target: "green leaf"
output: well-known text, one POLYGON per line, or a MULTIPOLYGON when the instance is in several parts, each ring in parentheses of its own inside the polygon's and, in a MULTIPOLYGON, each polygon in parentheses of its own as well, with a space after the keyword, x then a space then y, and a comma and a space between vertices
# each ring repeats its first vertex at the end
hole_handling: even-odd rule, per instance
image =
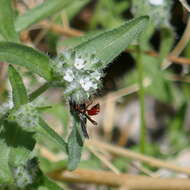
POLYGON ((48 89, 50 85, 50 83, 46 82, 48 83, 46 83, 34 91, 29 95, 29 100, 32 101, 38 97, 48 89))
POLYGON ((17 31, 21 31, 26 28, 39 21, 47 17, 59 12, 60 11, 68 5, 69 5, 71 1, 69 0, 48 0, 46 1, 45 1, 36 7, 27 11, 24 15, 18 17, 15 23, 16 32, 17 31))
POLYGON ((7 184, 11 184, 13 181, 12 175, 8 164, 9 158, 10 149, 9 148, 6 144, 1 138, 0 141, 0 151, 1 149, 0 154, 0 185, 7 184))
POLYGON ((124 51, 131 42, 135 40, 138 36, 145 28, 147 24, 149 19, 147 16, 143 16, 136 19, 130 20, 132 21, 127 22, 121 26, 112 30, 110 30, 91 39, 75 48, 76 51, 82 54, 88 53, 92 53, 96 55, 105 65, 103 65, 103 67, 109 63, 123 51, 124 51))
POLYGON ((23 190, 64 190, 60 187, 53 181, 46 176, 39 170, 36 177, 36 181, 34 181, 34 183, 26 187, 27 188, 23 190))
POLYGON ((67 160, 62 160, 55 162, 53 162, 44 157, 40 157, 39 159, 40 165, 40 167, 44 173, 48 173, 52 172, 56 170, 57 170, 61 169, 59 168, 66 169, 67 163, 68 163, 67 160))
POLYGON ((2 133, 1 131, 0 135, 0 139, 1 139, 5 142, 7 146, 10 150, 9 155, 9 161, 8 159, 9 164, 13 166, 17 166, 24 163, 29 159, 34 148, 36 142, 33 136, 34 136, 34 133, 24 131, 21 127, 16 124, 18 123, 8 121, 4 121, 2 133))
POLYGON ((163 63, 162 62, 164 59, 169 53, 170 52, 174 42, 174 35, 173 31, 172 31, 167 28, 163 28, 161 32, 161 36, 162 38, 160 46, 159 55, 159 63, 163 63))
POLYGON ((5 40, 10 41, 18 42, 19 40, 18 35, 15 30, 14 25, 14 16, 11 4, 12 4, 12 1, 10 0, 0 0, 0 9, 1 7, 0 16, 0 32, 4 38, 5 40))
POLYGON ((90 0, 81 0, 79 1, 75 1, 67 6, 67 7, 64 8, 64 11, 69 21, 70 20, 85 6, 90 0))
POLYGON ((123 23, 124 19, 122 16, 123 12, 127 10, 129 6, 129 1, 124 1, 106 0, 101 0, 96 2, 95 10, 93 10, 93 13, 90 24, 90 28, 97 28, 100 26, 103 28, 111 28, 116 27, 121 24, 123 23))
POLYGON ((80 132, 81 126, 80 127, 80 122, 78 120, 74 120, 74 125, 71 133, 68 139, 68 157, 69 155, 68 162, 68 167, 67 165, 68 170, 72 170, 76 169, 77 166, 80 161, 82 149, 83 147, 83 141, 82 136, 80 132))
POLYGON ((85 42, 86 42, 95 37, 101 34, 102 33, 104 32, 102 31, 93 31, 88 33, 87 33, 83 36, 78 37, 74 37, 62 40, 61 39, 58 43, 58 51, 60 48, 62 52, 62 48, 74 48, 85 42))
MULTIPOLYGON (((157 57, 153 57, 146 54, 142 54, 141 57, 141 61, 143 65, 143 69, 144 73, 143 72, 144 79, 146 79, 150 80, 151 84, 146 88, 145 87, 145 92, 150 95, 163 102, 171 102, 173 98, 171 91, 171 82, 167 80, 166 79, 165 77, 166 71, 161 70, 160 65, 158 62, 158 58, 157 57)), ((135 69, 134 71, 128 74, 127 73, 126 80, 128 85, 131 84, 137 83, 138 79, 138 73, 135 69)), ((132 54, 136 60, 136 53, 132 53, 132 54)))
POLYGON ((37 129, 39 133, 40 132, 43 135, 48 135, 46 136, 51 137, 52 140, 57 144, 63 148, 63 151, 66 152, 67 152, 67 145, 63 138, 56 133, 41 117, 39 122, 40 128, 37 129))
POLYGON ((43 175, 42 182, 43 183, 39 185, 41 186, 37 189, 39 190, 43 189, 40 187, 44 187, 48 189, 46 190, 64 190, 62 188, 57 185, 57 184, 47 177, 48 176, 43 175))
MULTIPOLYGON (((175 116, 172 120, 170 126, 170 131, 175 131, 180 133, 181 132, 185 132, 184 125, 185 127, 185 119, 187 112, 187 108, 188 106, 186 102, 184 102, 179 108, 175 116)), ((178 137, 179 136, 175 136, 177 142, 178 137)))
POLYGON ((21 77, 14 67, 10 65, 9 66, 9 71, 8 69, 9 75, 9 77, 12 88, 12 92, 13 100, 15 107, 19 107, 21 105, 28 103, 28 99, 26 90, 21 77))
POLYGON ((29 47, 15 43, 7 42, 0 42, 0 61, 8 62, 12 64, 15 64, 23 66, 27 68, 31 71, 35 73, 48 80, 50 80, 52 79, 50 63, 50 59, 45 55, 41 53, 30 47, 29 47))

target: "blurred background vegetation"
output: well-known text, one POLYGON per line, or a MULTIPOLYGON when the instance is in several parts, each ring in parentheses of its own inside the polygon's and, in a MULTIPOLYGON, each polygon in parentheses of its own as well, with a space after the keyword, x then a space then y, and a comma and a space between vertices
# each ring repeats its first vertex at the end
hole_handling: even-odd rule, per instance
MULTIPOLYGON (((190 106, 189 102, 190 96, 190 72, 189 68, 190 60, 190 19, 188 11, 178 0, 85 0, 81 1, 76 1, 58 13, 53 15, 48 18, 43 20, 21 33, 21 38, 24 43, 30 46, 35 47, 52 57, 54 57, 64 49, 75 46, 83 40, 83 35, 96 36, 99 32, 116 27, 128 20, 139 16, 146 15, 150 15, 150 21, 148 26, 141 36, 140 40, 135 42, 105 69, 105 75, 103 79, 103 88, 97 93, 94 103, 100 102, 101 108, 101 112, 93 118, 98 122, 98 126, 94 127, 88 122, 88 128, 90 139, 94 144, 87 143, 83 151, 82 159, 78 167, 83 171, 95 169, 112 171, 114 173, 142 174, 150 176, 171 177, 188 177, 188 175, 158 167, 153 167, 148 164, 142 164, 138 159, 111 152, 105 148, 101 148, 101 144, 96 146, 96 140, 110 144, 114 144, 120 147, 125 148, 166 161, 171 162, 183 167, 190 167, 190 116, 190 106), (139 92, 139 83, 142 89, 139 92), (140 43, 140 49, 136 46, 140 43)), ((41 105, 46 104, 53 106, 44 116, 55 130, 64 137, 67 138, 71 128, 71 120, 67 103, 62 96, 62 92, 58 89, 50 89, 45 94, 43 98, 38 99, 41 105)), ((53 143, 42 137, 39 141, 37 150, 40 156, 40 164, 44 172, 49 173, 56 169, 64 168, 66 164, 66 156, 53 143)), ((0 67, 0 102, 3 102, 9 98, 8 93, 10 87, 7 81, 7 66, 2 64, 0 67)), ((16 15, 21 14, 43 2, 43 0, 19 0, 14 2, 18 12, 15 12, 16 15)), ((87 185, 84 180, 80 186, 77 182, 67 183, 65 178, 65 182, 61 184, 66 189, 111 189, 105 185, 87 185)), ((31 92, 44 82, 42 79, 22 68, 25 74, 24 81, 29 87, 31 92)))

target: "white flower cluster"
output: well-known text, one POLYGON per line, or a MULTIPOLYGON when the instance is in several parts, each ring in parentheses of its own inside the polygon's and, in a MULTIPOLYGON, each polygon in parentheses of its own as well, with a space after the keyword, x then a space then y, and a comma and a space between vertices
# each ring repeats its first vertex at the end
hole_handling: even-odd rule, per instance
POLYGON ((33 183, 35 178, 37 175, 38 167, 36 163, 35 166, 33 162, 33 158, 32 160, 28 160, 25 165, 21 165, 17 167, 12 168, 13 175, 15 180, 15 182, 17 186, 17 187, 22 188, 26 187, 28 185, 33 183))
POLYGON ((75 53, 77 52, 72 52, 66 51, 58 57, 55 61, 53 65, 53 69, 58 77, 60 78, 61 82, 65 84, 65 89, 64 91, 65 95, 69 95, 77 101, 79 102, 86 99, 91 95, 96 92, 96 90, 100 87, 101 83, 102 71, 98 68, 101 63, 95 56, 91 54, 82 55, 75 53))
POLYGON ((150 4, 157 6, 159 5, 163 5, 164 4, 164 0, 149 0, 150 4))
POLYGON ((170 22, 170 12, 173 2, 174 1, 168 0, 140 0, 142 1, 137 0, 133 0, 132 3, 132 11, 134 15, 136 17, 144 15, 149 15, 152 22, 156 27, 163 26, 167 27, 171 27, 170 22))
POLYGON ((31 130, 32 130, 38 125, 39 121, 39 114, 36 108, 32 103, 28 103, 21 106, 17 109, 10 112, 9 119, 14 121, 20 126, 24 129, 31 130))

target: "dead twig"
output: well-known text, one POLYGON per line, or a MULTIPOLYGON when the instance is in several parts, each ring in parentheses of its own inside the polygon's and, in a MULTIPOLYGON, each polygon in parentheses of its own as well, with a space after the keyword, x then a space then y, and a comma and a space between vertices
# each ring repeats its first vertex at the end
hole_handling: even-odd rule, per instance
POLYGON ((52 23, 53 22, 43 21, 38 25, 44 28, 48 29, 54 32, 59 34, 64 35, 71 37, 75 37, 82 36, 84 33, 78 30, 70 28, 71 27, 64 27, 60 25, 52 23))
POLYGON ((184 8, 189 12, 190 12, 190 8, 187 2, 185 1, 187 0, 179 0, 184 8))
MULTIPOLYGON (((183 34, 183 35, 180 40, 174 48, 169 55, 169 56, 173 56, 178 57, 184 49, 185 48, 187 44, 190 39, 190 19, 189 17, 187 25, 183 34)), ((165 59, 165 60, 162 64, 162 68, 164 69, 168 68, 171 64, 171 62, 169 60, 165 59)))
POLYGON ((55 171, 48 174, 50 177, 56 180, 64 182, 79 183, 84 183, 101 185, 105 185, 113 187, 125 187, 125 189, 134 190, 189 190, 190 188, 190 180, 186 179, 169 178, 165 179, 161 178, 155 178, 144 176, 138 176, 123 174, 116 174, 111 172, 94 170, 82 169, 78 169, 72 172, 60 169, 60 170, 55 171))

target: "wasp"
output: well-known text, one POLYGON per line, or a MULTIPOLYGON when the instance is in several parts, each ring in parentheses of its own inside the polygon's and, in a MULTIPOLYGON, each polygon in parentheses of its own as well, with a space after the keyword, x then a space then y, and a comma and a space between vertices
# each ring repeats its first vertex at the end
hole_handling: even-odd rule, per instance
POLYGON ((97 125, 97 122, 90 117, 96 115, 100 112, 100 104, 98 103, 90 108, 89 108, 92 103, 92 101, 90 101, 87 103, 78 104, 74 101, 70 101, 70 105, 71 113, 73 112, 77 114, 79 118, 82 130, 84 137, 89 138, 89 137, 86 127, 87 120, 89 120, 93 125, 97 125))

